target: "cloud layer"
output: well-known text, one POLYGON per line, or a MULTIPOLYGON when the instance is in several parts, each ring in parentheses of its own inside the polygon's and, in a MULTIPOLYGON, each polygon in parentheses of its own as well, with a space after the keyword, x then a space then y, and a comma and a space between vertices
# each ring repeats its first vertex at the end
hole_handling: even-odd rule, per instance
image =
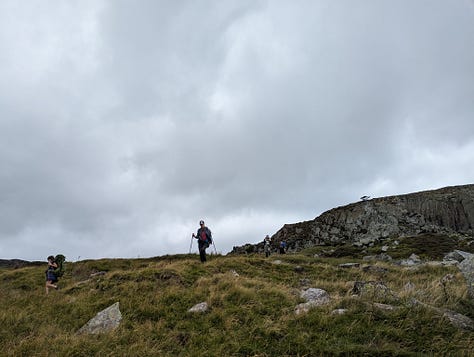
POLYGON ((226 254, 235 245, 259 241, 287 223, 314 218, 325 210, 358 200, 361 195, 382 196, 473 182, 474 138, 474 4, 470 1, 366 1, 355 4, 349 1, 243 1, 171 2, 142 1, 137 5, 129 1, 104 1, 74 3, 33 1, 21 5, 14 1, 0 2, 0 258, 44 259, 47 255, 62 251, 69 259, 149 256, 187 252, 199 219, 204 219, 214 233, 217 250, 226 254))

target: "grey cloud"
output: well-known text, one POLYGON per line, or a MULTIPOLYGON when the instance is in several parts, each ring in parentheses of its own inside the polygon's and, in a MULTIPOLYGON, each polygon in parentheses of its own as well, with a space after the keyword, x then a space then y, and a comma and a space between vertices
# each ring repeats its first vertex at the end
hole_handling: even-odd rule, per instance
POLYGON ((469 164, 473 139, 474 49, 474 13, 471 2, 417 1, 320 2, 250 1, 193 3, 184 0, 170 3, 147 1, 137 4, 124 1, 63 4, 53 9, 41 2, 31 2, 25 10, 8 1, 0 5, 0 91, 0 255, 26 259, 48 254, 53 247, 41 245, 48 236, 72 257, 156 255, 186 251, 199 219, 204 218, 219 237, 219 250, 226 252, 236 245, 258 240, 292 220, 310 219, 329 208, 356 200, 364 194, 385 195, 471 182, 474 174, 469 164))

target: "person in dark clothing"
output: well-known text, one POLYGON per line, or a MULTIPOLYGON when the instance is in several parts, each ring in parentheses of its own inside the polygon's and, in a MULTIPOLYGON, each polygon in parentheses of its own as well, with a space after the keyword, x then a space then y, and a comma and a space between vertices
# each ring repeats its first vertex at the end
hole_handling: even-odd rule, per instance
POLYGON ((202 262, 206 262, 206 250, 212 242, 212 234, 209 228, 205 226, 205 224, 203 220, 199 221, 200 227, 197 231, 197 234, 192 234, 193 238, 196 238, 198 241, 198 245, 200 256, 201 263, 202 262))
POLYGON ((48 262, 48 267, 45 273, 46 273, 46 284, 45 286, 47 295, 49 292, 49 288, 59 289, 58 288, 58 286, 54 284, 58 281, 58 280, 54 272, 54 271, 58 266, 54 260, 54 256, 50 256, 47 258, 48 262))
POLYGON ((286 249, 287 245, 285 241, 281 241, 280 244, 279 248, 279 252, 280 254, 284 254, 286 253, 286 249))
POLYGON ((264 243, 264 248, 265 256, 268 257, 270 256, 271 252, 271 239, 268 234, 266 236, 263 243, 264 243))

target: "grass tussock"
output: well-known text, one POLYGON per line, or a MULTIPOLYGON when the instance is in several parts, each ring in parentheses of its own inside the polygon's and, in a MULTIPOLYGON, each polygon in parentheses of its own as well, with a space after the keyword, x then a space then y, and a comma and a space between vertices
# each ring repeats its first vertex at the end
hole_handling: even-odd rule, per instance
POLYGON ((264 258, 258 255, 238 256, 212 256, 207 264, 201 264, 196 256, 170 256, 147 259, 108 259, 67 263, 67 273, 60 282, 61 289, 46 295, 44 289, 44 267, 26 267, 14 270, 0 270, 0 325, 0 342, 5 356, 91 356, 95 355, 160 356, 301 356, 354 355, 414 356, 423 355, 468 355, 474 348, 473 332, 457 329, 433 309, 409 303, 414 299, 441 309, 451 309, 474 319, 474 303, 469 299, 464 279, 455 267, 425 266, 410 269, 388 263, 374 263, 378 269, 364 270, 362 260, 359 268, 342 268, 338 265, 348 261, 343 258, 315 258, 302 254, 264 258), (123 319, 120 327, 111 333, 97 336, 77 335, 76 331, 98 312, 119 300, 123 319), (295 306, 303 301, 299 294, 305 286, 325 289, 331 297, 329 304, 311 309, 307 314, 295 315, 295 306), (199 314, 188 313, 189 308, 200 302, 208 302, 209 311, 199 314), (353 287, 356 282, 370 282, 362 293, 355 296, 353 287), (395 306, 392 310, 381 309, 377 304, 395 306), (334 309, 346 309, 344 314, 333 314, 334 309), (281 260, 281 264, 274 264, 275 259, 281 260), (451 279, 442 279, 449 274, 451 279))

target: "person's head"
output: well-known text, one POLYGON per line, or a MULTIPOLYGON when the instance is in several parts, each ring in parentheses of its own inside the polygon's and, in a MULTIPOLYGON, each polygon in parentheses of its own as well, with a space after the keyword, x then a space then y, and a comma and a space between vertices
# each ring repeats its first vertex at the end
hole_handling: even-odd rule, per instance
POLYGON ((50 255, 52 256, 48 256, 47 260, 51 262, 55 261, 54 260, 54 256, 50 255))
POLYGON ((199 223, 200 226, 203 227, 205 226, 205 223, 202 219, 199 223))
POLYGON ((265 239, 269 240, 270 239, 269 235, 266 235, 265 239))

